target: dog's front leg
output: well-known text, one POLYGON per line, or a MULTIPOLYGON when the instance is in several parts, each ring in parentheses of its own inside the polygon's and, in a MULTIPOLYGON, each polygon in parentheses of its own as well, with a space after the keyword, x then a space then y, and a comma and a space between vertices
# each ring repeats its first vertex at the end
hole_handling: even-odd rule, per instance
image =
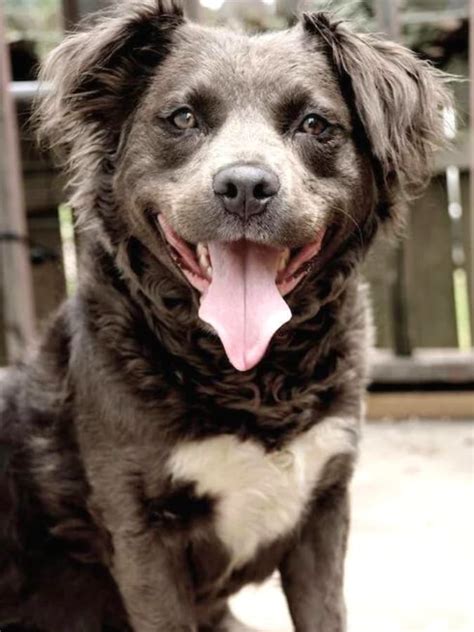
POLYGON ((191 587, 184 548, 175 543, 163 540, 154 531, 130 532, 124 530, 112 535, 114 551, 113 555, 112 572, 121 593, 133 632, 195 632, 197 628, 195 620, 191 587))
POLYGON ((315 501, 301 534, 293 549, 288 553, 280 567, 283 587, 286 595, 296 632, 343 632, 346 628, 346 618, 343 591, 344 562, 346 550, 349 521, 349 505, 347 487, 346 483, 329 488, 315 501))

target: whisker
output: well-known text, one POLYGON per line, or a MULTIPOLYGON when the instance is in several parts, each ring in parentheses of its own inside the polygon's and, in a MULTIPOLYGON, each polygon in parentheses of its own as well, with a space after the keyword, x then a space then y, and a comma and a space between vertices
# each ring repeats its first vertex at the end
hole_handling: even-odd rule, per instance
POLYGON ((333 210, 340 213, 351 221, 357 229, 361 246, 364 246, 364 238, 362 230, 360 224, 346 211, 342 208, 338 207, 333 207, 332 211, 333 210))

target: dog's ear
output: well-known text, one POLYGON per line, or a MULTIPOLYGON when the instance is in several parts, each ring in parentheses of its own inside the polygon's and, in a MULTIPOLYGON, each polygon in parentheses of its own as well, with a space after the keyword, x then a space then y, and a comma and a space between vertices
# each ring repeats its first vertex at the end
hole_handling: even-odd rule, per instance
POLYGON ((184 20, 180 6, 172 0, 150 0, 137 3, 124 3, 111 14, 103 14, 89 27, 69 36, 50 54, 41 70, 40 79, 45 88, 46 94, 37 105, 37 116, 40 138, 52 146, 71 152, 79 135, 97 130, 112 137, 119 132, 123 123, 134 108, 154 71, 169 50, 173 32, 184 20))
POLYGON ((384 177, 393 193, 410 196, 419 192, 429 179, 433 150, 444 140, 443 109, 451 105, 450 94, 446 86, 446 76, 426 62, 419 59, 407 48, 374 35, 353 33, 343 22, 333 21, 326 13, 304 14, 304 27, 312 36, 316 35, 333 63, 346 97, 350 101, 384 177))

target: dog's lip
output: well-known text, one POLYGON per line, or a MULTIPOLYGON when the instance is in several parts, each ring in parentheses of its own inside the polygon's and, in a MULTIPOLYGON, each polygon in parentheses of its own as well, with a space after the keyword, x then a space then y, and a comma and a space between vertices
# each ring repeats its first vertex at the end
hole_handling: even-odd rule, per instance
POLYGON ((162 214, 158 214, 157 220, 162 230, 166 243, 168 244, 170 255, 177 266, 183 273, 191 285, 203 293, 208 289, 211 281, 210 272, 212 275, 212 269, 204 271, 198 260, 197 251, 177 234, 162 214))
POLYGON ((174 252, 180 255, 183 264, 184 264, 188 267, 190 272, 192 272, 198 276, 205 276, 196 256, 197 250, 193 251, 192 247, 176 233, 165 219, 163 215, 159 215, 158 218, 160 224, 163 230, 166 240, 174 252))
POLYGON ((278 272, 276 280, 277 286, 283 296, 284 296, 293 290, 309 272, 317 257, 320 252, 325 233, 324 228, 318 234, 316 239, 308 244, 297 250, 293 253, 289 252, 289 258, 286 267, 278 272))
MULTIPOLYGON (((167 219, 160 212, 157 216, 157 221, 162 230, 165 240, 168 245, 170 254, 174 262, 182 272, 193 287, 203 294, 207 291, 212 281, 212 261, 206 244, 199 243, 196 247, 182 239, 171 226, 167 219)), ((287 247, 281 247, 281 256, 275 281, 280 293, 284 296, 293 290, 309 272, 317 257, 320 252, 325 233, 324 229, 319 231, 315 240, 298 249, 292 250, 287 247)))

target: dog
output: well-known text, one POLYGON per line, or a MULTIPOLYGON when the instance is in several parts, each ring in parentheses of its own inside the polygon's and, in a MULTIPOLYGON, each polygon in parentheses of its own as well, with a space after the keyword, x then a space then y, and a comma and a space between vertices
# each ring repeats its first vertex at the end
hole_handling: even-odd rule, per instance
POLYGON ((394 231, 402 224, 407 199, 419 193, 428 180, 433 149, 443 136, 443 109, 451 102, 443 75, 400 45, 372 35, 360 34, 326 13, 306 14, 290 30, 253 35, 189 23, 176 3, 150 1, 124 6, 69 37, 48 57, 40 77, 50 88, 38 107, 40 137, 60 154, 70 175, 71 203, 77 220, 80 258, 78 291, 56 313, 32 359, 5 372, 0 396, 0 627, 3 631, 68 632, 201 632, 234 629, 226 600, 247 583, 262 581, 278 569, 296 632, 344 632, 346 618, 343 594, 343 570, 349 522, 349 484, 358 450, 371 332, 367 293, 358 269, 379 230, 394 231))

